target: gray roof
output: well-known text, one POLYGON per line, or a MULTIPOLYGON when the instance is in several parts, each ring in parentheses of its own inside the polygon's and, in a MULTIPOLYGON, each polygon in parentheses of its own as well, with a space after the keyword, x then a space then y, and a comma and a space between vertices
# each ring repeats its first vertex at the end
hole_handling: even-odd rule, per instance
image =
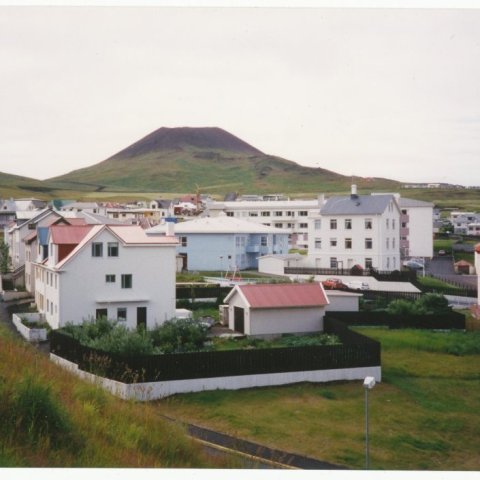
POLYGON ((394 199, 393 195, 350 195, 348 196, 338 196, 329 198, 320 211, 321 215, 369 215, 382 214, 386 209, 390 201, 394 199))

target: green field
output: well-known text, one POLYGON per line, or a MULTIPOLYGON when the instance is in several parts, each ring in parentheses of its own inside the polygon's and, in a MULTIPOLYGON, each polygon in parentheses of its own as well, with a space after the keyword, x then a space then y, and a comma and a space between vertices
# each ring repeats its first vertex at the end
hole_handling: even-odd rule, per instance
MULTIPOLYGON (((480 470, 480 458, 478 448, 480 432, 480 333, 436 333, 420 331, 391 331, 380 328, 361 328, 360 332, 382 342, 382 369, 383 381, 370 392, 370 467, 374 469, 397 470, 480 470)), ((361 380, 326 384, 299 384, 290 386, 232 391, 216 391, 176 396, 157 402, 158 411, 204 426, 226 432, 273 447, 357 469, 364 467, 364 393, 361 380)))

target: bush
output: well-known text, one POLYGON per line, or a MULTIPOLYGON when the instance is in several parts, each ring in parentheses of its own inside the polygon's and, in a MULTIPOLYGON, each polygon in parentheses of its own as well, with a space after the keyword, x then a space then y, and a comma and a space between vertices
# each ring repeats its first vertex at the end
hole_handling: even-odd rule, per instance
POLYGON ((88 344, 89 347, 120 355, 132 356, 139 355, 149 355, 154 353, 154 348, 152 339, 147 332, 143 329, 131 331, 127 330, 123 325, 115 325, 109 332, 89 341, 88 344))
POLYGON ((402 299, 392 301, 387 308, 387 312, 392 315, 416 315, 439 314, 444 314, 450 312, 447 299, 443 295, 428 293, 423 295, 414 302, 402 299))
POLYGON ((418 310, 416 304, 416 302, 412 302, 407 300, 401 299, 391 301, 386 310, 389 314, 394 315, 414 315, 418 314, 418 310))
POLYGON ((198 351, 202 349, 207 337, 207 327, 192 319, 173 319, 166 322, 150 332, 151 337, 154 345, 160 349, 164 353, 181 353, 185 352, 198 351))

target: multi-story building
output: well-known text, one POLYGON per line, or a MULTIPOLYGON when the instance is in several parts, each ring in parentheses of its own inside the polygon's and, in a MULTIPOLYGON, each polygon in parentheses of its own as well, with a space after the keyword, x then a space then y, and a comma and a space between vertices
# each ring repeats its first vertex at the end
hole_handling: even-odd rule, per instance
POLYGON ((337 268, 350 269, 357 265, 365 269, 372 267, 379 270, 391 271, 401 268, 400 257, 400 210, 394 196, 390 194, 380 195, 358 195, 354 184, 350 196, 334 196, 329 198, 312 219, 310 227, 308 254, 310 263, 317 268, 337 268))
POLYGON ((316 200, 275 200, 283 197, 275 196, 270 200, 231 201, 221 202, 211 201, 206 204, 206 213, 213 218, 223 213, 230 217, 246 220, 270 227, 280 228, 289 232, 289 243, 291 248, 295 248, 304 249, 308 248, 309 223, 312 215, 316 214, 323 203, 324 199, 322 195, 316 200))
POLYGON ((409 257, 424 257, 431 258, 433 255, 433 209, 434 205, 432 203, 396 196, 401 211, 400 224, 400 251, 402 258, 409 257))
POLYGON ((59 328, 68 323, 80 324, 89 319, 104 316, 122 321, 129 329, 142 325, 150 329, 175 316, 176 293, 175 288, 175 251, 177 244, 176 238, 168 236, 160 237, 148 237, 140 226, 104 225, 72 226, 53 226, 49 228, 48 245, 48 259, 34 264, 36 278, 35 299, 39 312, 43 313, 52 328, 59 328))

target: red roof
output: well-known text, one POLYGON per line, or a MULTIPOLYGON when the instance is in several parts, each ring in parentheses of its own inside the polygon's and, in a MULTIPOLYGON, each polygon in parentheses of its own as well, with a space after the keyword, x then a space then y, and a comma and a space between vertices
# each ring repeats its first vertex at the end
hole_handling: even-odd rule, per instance
POLYGON ((78 245, 81 241, 93 227, 92 225, 56 225, 50 227, 50 232, 53 244, 70 245, 78 245))
POLYGON ((304 283, 302 284, 271 284, 249 285, 242 285, 237 287, 245 297, 252 308, 269 308, 282 307, 286 308, 324 306, 328 304, 329 302, 324 290, 320 283, 304 283))

